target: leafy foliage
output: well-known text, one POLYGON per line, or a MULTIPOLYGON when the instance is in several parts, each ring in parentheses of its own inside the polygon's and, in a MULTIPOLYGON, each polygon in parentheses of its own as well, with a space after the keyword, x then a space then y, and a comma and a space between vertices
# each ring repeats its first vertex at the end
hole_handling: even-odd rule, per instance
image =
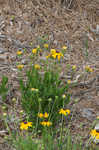
POLYGON ((38 113, 42 113, 47 112, 51 115, 49 115, 49 121, 50 119, 53 123, 54 126, 55 124, 59 118, 59 110, 62 106, 63 108, 63 103, 65 100, 65 103, 69 103, 70 99, 70 95, 68 93, 68 85, 62 85, 62 81, 58 79, 60 78, 59 77, 58 73, 54 73, 54 72, 49 70, 45 72, 43 78, 39 71, 33 67, 32 69, 27 72, 27 81, 24 83, 22 79, 20 81, 20 86, 22 94, 22 104, 23 108, 29 116, 33 121, 35 124, 38 116, 38 113), (64 101, 62 97, 62 96, 65 92, 66 93, 66 97, 64 101), (32 87, 35 90, 33 91, 32 92, 32 87))

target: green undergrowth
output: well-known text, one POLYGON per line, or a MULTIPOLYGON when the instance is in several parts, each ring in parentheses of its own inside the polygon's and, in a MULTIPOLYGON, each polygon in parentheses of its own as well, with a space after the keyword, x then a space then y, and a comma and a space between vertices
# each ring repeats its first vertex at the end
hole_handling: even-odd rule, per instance
POLYGON ((32 68, 32 69, 27 72, 27 80, 24 84, 23 81, 23 79, 20 80, 20 86, 22 95, 22 99, 21 100, 23 109, 26 113, 28 116, 28 121, 32 121, 34 126, 38 124, 38 128, 40 125, 40 121, 44 121, 42 117, 38 118, 38 114, 47 112, 49 116, 47 117, 49 118, 44 117, 47 119, 52 122, 52 126, 55 126, 60 118, 59 111, 61 108, 66 107, 66 104, 68 104, 70 100, 70 95, 68 92, 68 84, 64 85, 62 85, 62 81, 59 78, 59 74, 49 70, 45 72, 43 76, 42 77, 38 70, 33 67, 32 68), (63 94, 67 96, 64 99, 63 94))
MULTIPOLYGON (((28 70, 26 67, 25 77, 22 72, 24 69, 24 65, 19 62, 16 65, 19 75, 19 82, 20 88, 19 88, 21 95, 20 102, 20 106, 22 110, 19 112, 18 117, 14 115, 13 125, 15 129, 9 127, 11 116, 6 112, 4 112, 3 119, 9 135, 6 139, 7 140, 12 143, 13 147, 17 150, 94 150, 93 146, 89 147, 80 140, 75 140, 76 138, 71 135, 69 126, 72 116, 72 109, 69 105, 69 102, 71 102, 70 85, 73 84, 77 84, 78 81, 74 82, 70 81, 74 79, 76 73, 77 67, 78 66, 74 65, 66 64, 66 70, 71 72, 71 80, 67 78, 64 82, 60 77, 60 73, 64 74, 64 70, 62 68, 62 64, 64 57, 65 52, 69 48, 65 45, 59 50, 54 49, 50 49, 49 43, 45 38, 39 39, 39 43, 40 43, 37 47, 33 47, 31 54, 29 55, 30 61, 28 65, 28 70), (36 62, 44 54, 45 59, 40 64, 36 63, 36 62), (47 56, 45 56, 45 52, 46 50, 47 56)), ((8 78, 4 76, 0 84, 0 95, 5 101, 8 90, 7 86, 8 78)), ((84 71, 86 76, 85 77, 93 72, 93 70, 90 66, 86 66, 84 71)), ((23 57, 21 56, 28 53, 23 51, 18 50, 17 53, 19 60, 23 57)), ((15 104, 17 98, 13 98, 12 101, 14 106, 13 109, 13 114, 16 108, 15 104)), ((7 110, 4 105, 3 107, 4 111, 7 110)))
POLYGON ((43 131, 42 137, 40 138, 34 138, 34 137, 29 135, 25 135, 25 137, 19 136, 18 135, 17 139, 14 139, 13 141, 13 145, 16 150, 20 150, 18 149, 25 150, 98 150, 98 146, 97 148, 94 144, 90 146, 88 146, 86 147, 81 140, 75 141, 70 134, 69 130, 67 130, 64 135, 62 141, 59 136, 55 137, 55 133, 53 136, 53 134, 49 134, 47 131, 43 131))

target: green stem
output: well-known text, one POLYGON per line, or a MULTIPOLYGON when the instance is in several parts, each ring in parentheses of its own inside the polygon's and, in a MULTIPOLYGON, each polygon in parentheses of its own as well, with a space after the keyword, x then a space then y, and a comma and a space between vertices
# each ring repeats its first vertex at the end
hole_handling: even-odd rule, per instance
MULTIPOLYGON (((64 117, 62 113, 62 121, 60 134, 60 143, 62 143, 63 130, 63 117, 64 117)), ((64 107, 64 99, 63 101, 63 109, 64 107)))
POLYGON ((60 143, 62 143, 62 139, 63 131, 63 114, 62 116, 62 121, 60 134, 60 143))
POLYGON ((51 111, 49 118, 49 120, 50 120, 54 107, 56 101, 56 97, 53 105, 51 111))
MULTIPOLYGON (((37 131, 39 118, 37 115, 36 127, 36 131, 37 131)), ((40 113, 41 105, 39 101, 39 108, 38 113, 40 113)))
POLYGON ((7 129, 9 134, 11 135, 11 132, 9 127, 6 121, 6 119, 4 119, 5 123, 7 129))

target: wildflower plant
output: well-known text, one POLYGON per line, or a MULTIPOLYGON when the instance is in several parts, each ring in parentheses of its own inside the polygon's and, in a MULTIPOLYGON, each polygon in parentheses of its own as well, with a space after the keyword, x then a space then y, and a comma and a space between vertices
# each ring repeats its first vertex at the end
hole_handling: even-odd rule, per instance
POLYGON ((23 109, 27 114, 28 115, 30 120, 32 121, 35 126, 41 126, 46 124, 46 126, 55 126, 55 125, 60 117, 59 112, 59 108, 60 110, 63 106, 63 100, 65 104, 69 103, 70 99, 70 94, 68 94, 68 84, 62 86, 62 82, 59 78, 59 74, 54 72, 55 71, 47 70, 42 77, 38 69, 34 66, 28 71, 27 72, 27 81, 24 83, 22 79, 20 81, 20 87, 22 95, 22 105, 23 109), (66 97, 63 98, 63 95, 66 94, 66 97))

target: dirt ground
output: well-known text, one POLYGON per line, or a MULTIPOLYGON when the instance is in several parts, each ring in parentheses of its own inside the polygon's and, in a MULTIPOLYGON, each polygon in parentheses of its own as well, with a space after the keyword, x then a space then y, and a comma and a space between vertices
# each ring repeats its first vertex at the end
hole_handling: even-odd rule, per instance
MULTIPOLYGON (((39 0, 38 1, 34 0, 0 0, 0 78, 5 74, 9 79, 9 84, 12 86, 7 99, 7 103, 10 107, 11 98, 16 97, 20 97, 20 93, 17 90, 19 86, 18 83, 16 64, 19 61, 16 55, 17 50, 20 49, 26 48, 27 52, 30 52, 35 46, 39 44, 37 41, 40 36, 48 35, 49 44, 55 48, 60 49, 62 45, 67 45, 68 47, 66 59, 63 65, 69 64, 73 65, 73 64, 77 65, 77 71, 74 80, 77 76, 83 72, 85 65, 89 65, 93 68, 94 72, 87 77, 84 82, 81 77, 78 82, 78 86, 71 89, 72 97, 69 106, 72 110, 73 114, 72 121, 72 126, 71 130, 72 134, 79 134, 84 137, 84 141, 88 138, 89 130, 88 130, 97 116, 99 116, 99 1, 95 0, 91 1, 92 0, 74 0, 70 6, 63 0, 61 4, 59 0, 51 0, 47 1, 39 0), (88 55, 86 58, 86 46, 87 48, 88 55), (73 102, 77 99, 77 103, 73 102), (82 83, 86 82, 86 84, 82 83)), ((21 62, 26 65, 28 60, 27 56, 23 56, 21 62)), ((0 121, 1 126, 0 127, 0 131, 4 130, 2 123, 2 118, 0 121)), ((7 145, 5 149, 1 148, 0 150, 4 149, 5 150, 10 149, 7 145)), ((2 135, 0 135, 1 141, 3 140, 2 135)), ((3 147, 4 142, 2 142, 0 144, 3 147)), ((63 72, 64 77, 66 72, 63 72)), ((2 108, 0 112, 2 115, 2 108)), ((0 103, 1 107, 3 105, 0 103)))

